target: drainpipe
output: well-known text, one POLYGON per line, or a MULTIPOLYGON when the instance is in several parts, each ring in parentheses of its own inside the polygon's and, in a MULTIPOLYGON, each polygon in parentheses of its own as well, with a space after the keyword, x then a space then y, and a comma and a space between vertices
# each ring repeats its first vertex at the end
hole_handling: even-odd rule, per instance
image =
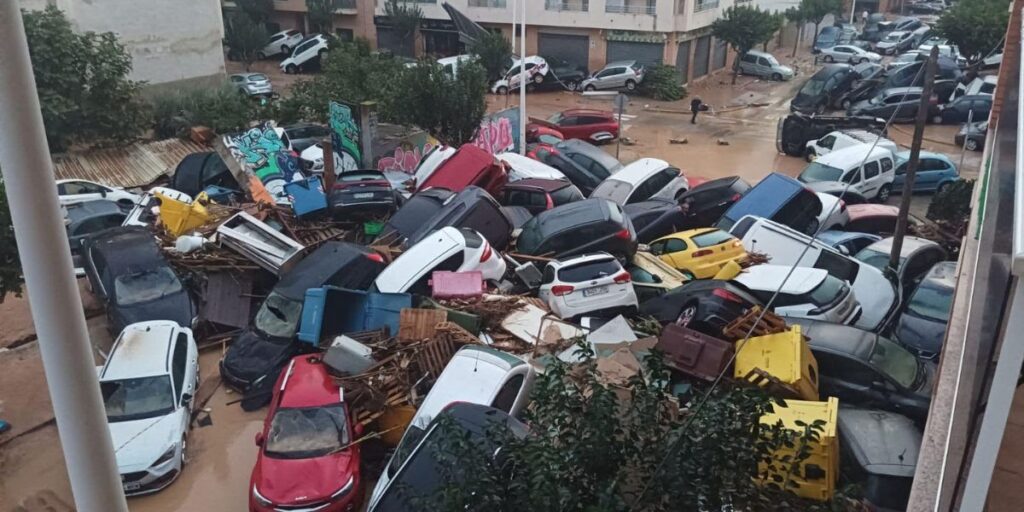
POLYGON ((0 159, 38 342, 76 508, 84 512, 127 512, 94 365, 94 361, 77 283, 73 273, 69 246, 56 194, 56 185, 18 1, 0 1, 0 58, 0 130, 0 159))

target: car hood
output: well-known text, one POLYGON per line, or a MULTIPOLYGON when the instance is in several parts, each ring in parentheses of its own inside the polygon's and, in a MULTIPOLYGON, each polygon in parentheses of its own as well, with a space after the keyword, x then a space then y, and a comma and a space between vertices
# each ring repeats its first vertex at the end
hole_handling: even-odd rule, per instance
POLYGON ((877 49, 878 48, 889 48, 893 47, 897 45, 897 42, 883 41, 881 41, 876 44, 877 49))
POLYGON ((296 459, 269 458, 261 451, 259 461, 252 481, 260 494, 277 505, 296 506, 321 502, 342 488, 354 474, 351 470, 354 452, 350 449, 345 451, 314 458, 296 459))
POLYGON ((784 65, 780 65, 775 68, 775 70, 780 72, 784 74, 788 74, 791 75, 795 73, 792 67, 784 65))
POLYGON ((131 421, 109 422, 108 426, 119 470, 123 473, 144 470, 153 464, 181 435, 180 429, 182 409, 164 416, 131 421))
POLYGON ((938 353, 941 348, 947 324, 939 321, 923 318, 904 312, 900 319, 894 336, 902 343, 917 351, 932 354, 938 353))
POLYGON ((829 193, 842 191, 847 184, 837 181, 824 181, 806 182, 801 179, 800 181, 806 185, 806 187, 815 192, 820 192, 829 193))
POLYGON ((194 313, 193 305, 188 293, 183 290, 178 293, 147 302, 125 306, 115 305, 115 315, 121 328, 130 324, 144 321, 159 320, 173 320, 183 327, 190 327, 194 313))
POLYGON ((296 342, 277 339, 271 340, 251 329, 243 332, 231 345, 225 355, 223 364, 225 369, 235 378, 251 382, 264 375, 273 374, 275 369, 279 369, 297 351, 296 342))

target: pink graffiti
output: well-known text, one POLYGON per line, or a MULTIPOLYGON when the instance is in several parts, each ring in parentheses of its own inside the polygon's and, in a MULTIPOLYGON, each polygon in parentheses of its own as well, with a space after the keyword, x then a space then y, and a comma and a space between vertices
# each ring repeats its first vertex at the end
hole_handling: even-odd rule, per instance
POLYGON ((423 156, 430 152, 433 147, 432 143, 425 143, 422 148, 416 147, 409 149, 404 149, 400 146, 395 148, 393 156, 389 156, 383 157, 378 160, 377 167, 379 171, 400 171, 412 174, 415 170, 423 156))
POLYGON ((481 123, 479 131, 473 144, 492 154, 496 154, 512 150, 514 147, 514 142, 511 122, 508 118, 502 117, 503 118, 485 120, 481 123))

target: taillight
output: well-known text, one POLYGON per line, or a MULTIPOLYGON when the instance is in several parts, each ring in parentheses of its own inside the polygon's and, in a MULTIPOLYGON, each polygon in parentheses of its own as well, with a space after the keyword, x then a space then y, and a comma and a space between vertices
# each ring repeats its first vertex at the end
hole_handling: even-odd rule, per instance
POLYGON ((571 293, 575 290, 573 286, 565 285, 557 285, 552 287, 551 291, 553 295, 558 296, 563 296, 571 293))
POLYGON ((692 254, 692 258, 697 258, 710 255, 714 252, 710 249, 705 249, 703 250, 697 251, 692 254))
POLYGON ((368 254, 366 257, 371 260, 380 263, 385 263, 383 256, 379 254, 374 252, 375 253, 368 254))
POLYGON ((732 247, 737 248, 735 247, 740 247, 742 246, 742 242, 738 240, 735 240, 732 245, 732 247))
POLYGON ((624 240, 630 240, 631 238, 631 234, 627 227, 626 229, 619 230, 614 236, 617 238, 624 240))
POLYGON ((743 301, 740 297, 733 293, 725 289, 721 288, 715 288, 712 293, 713 295, 725 300, 738 303, 743 303, 743 301))
POLYGON ((554 206, 552 198, 549 194, 545 194, 546 202, 546 209, 552 209, 554 206))
POLYGON ((480 262, 482 263, 488 261, 492 255, 492 250, 489 244, 488 245, 485 241, 484 245, 484 249, 480 257, 480 262))
POLYGON ((628 283, 631 281, 631 277, 629 273, 624 271, 614 277, 614 283, 621 284, 628 283))
POLYGON ((731 201, 734 202, 738 201, 742 196, 742 194, 736 193, 731 197, 731 201))

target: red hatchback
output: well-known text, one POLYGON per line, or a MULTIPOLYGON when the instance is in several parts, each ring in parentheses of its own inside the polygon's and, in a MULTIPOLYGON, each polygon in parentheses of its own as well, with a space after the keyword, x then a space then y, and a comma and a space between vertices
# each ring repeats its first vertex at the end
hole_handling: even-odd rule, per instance
POLYGON ((249 511, 270 512, 276 510, 314 510, 326 512, 355 511, 362 503, 362 485, 360 471, 360 453, 358 445, 350 445, 361 433, 361 428, 352 426, 347 405, 339 388, 332 380, 318 356, 303 355, 294 357, 280 376, 273 390, 273 397, 262 431, 256 434, 256 443, 260 448, 250 481, 249 511))
POLYGON ((459 192, 472 185, 485 189, 492 195, 497 195, 508 181, 507 173, 503 165, 495 159, 493 155, 473 144, 469 143, 462 146, 417 187, 417 192, 432 187, 444 188, 455 192, 459 192))
POLYGON ((553 128, 562 133, 565 139, 578 139, 597 144, 610 142, 619 136, 620 127, 612 112, 586 109, 570 109, 553 115, 546 121, 531 119, 534 123, 553 128))

